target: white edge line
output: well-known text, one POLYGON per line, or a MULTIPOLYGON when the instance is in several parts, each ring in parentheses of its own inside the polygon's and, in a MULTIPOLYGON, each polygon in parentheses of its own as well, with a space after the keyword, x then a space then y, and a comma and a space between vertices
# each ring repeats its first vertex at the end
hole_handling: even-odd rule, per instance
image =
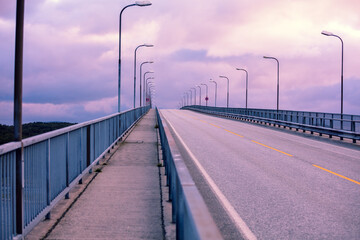
POLYGON ((185 149, 189 154, 192 159, 197 166, 201 173, 202 174, 225 209, 230 217, 231 217, 235 224, 238 229, 246 239, 251 240, 255 240, 257 239, 255 235, 254 235, 247 225, 243 220, 238 214, 237 212, 228 200, 223 194, 215 183, 205 170, 198 160, 190 150, 177 132, 169 121, 167 121, 169 125, 185 149))

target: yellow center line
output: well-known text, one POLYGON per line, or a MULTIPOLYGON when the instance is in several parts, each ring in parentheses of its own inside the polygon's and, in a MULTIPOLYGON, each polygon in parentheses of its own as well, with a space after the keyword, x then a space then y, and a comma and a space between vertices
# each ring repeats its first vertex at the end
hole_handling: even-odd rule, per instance
POLYGON ((203 122, 204 123, 208 123, 206 121, 199 119, 199 121, 203 122))
POLYGON ((356 184, 360 185, 360 182, 354 180, 339 174, 326 169, 321 167, 314 164, 312 164, 313 166, 323 170, 325 171, 333 174, 340 177, 352 182, 356 183, 356 184))
POLYGON ((221 127, 211 123, 208 123, 211 125, 218 128, 222 128, 221 127))
POLYGON ((238 134, 226 129, 223 129, 226 131, 230 133, 240 137, 245 137, 243 136, 238 134))
POLYGON ((251 141, 260 145, 276 151, 284 154, 288 156, 294 156, 292 155, 282 151, 266 145, 253 140, 251 141))

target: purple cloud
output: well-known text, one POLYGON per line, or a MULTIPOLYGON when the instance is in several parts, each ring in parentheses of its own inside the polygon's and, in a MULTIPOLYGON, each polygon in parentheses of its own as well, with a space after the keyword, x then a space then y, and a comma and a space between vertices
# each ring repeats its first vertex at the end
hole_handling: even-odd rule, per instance
MULTIPOLYGON (((276 104, 276 73, 275 64, 262 58, 263 55, 271 55, 280 59, 280 107, 285 109, 339 112, 340 46, 337 39, 320 35, 321 30, 334 31, 343 37, 345 45, 344 88, 344 109, 346 113, 360 114, 359 102, 360 60, 359 36, 356 6, 360 7, 358 1, 346 1, 339 6, 336 2, 293 2, 257 0, 249 2, 230 0, 225 3, 219 0, 203 1, 177 1, 154 0, 153 5, 145 8, 135 7, 127 9, 123 16, 122 43, 122 110, 131 108, 133 104, 133 51, 138 44, 149 43, 156 45, 154 49, 143 49, 137 53, 138 71, 140 62, 154 60, 154 64, 144 66, 144 71, 154 70, 157 106, 163 108, 175 108, 181 100, 183 93, 201 82, 207 83, 210 78, 218 82, 218 106, 226 105, 226 83, 217 77, 224 74, 230 78, 230 106, 241 107, 245 106, 245 78, 243 73, 236 71, 236 67, 246 68, 249 72, 249 107, 260 108, 274 108, 276 104)), ((105 115, 117 111, 118 12, 127 4, 113 1, 80 0, 76 1, 34 0, 25 3, 24 86, 24 121, 36 121, 66 120, 78 122, 105 115)), ((11 123, 12 119, 15 19, 15 1, 0 0, 0 122, 11 123)), ((213 104, 214 85, 209 85, 209 104, 213 104)), ((138 93, 138 81, 136 105, 139 106, 138 93)))

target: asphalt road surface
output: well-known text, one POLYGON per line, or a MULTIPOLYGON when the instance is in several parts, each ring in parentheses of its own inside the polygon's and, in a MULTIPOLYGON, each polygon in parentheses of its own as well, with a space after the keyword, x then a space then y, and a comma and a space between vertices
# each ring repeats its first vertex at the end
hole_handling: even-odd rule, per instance
POLYGON ((360 239, 360 147, 352 145, 347 146, 304 136, 286 131, 258 125, 214 117, 208 115, 182 110, 160 110, 165 118, 182 148, 190 164, 192 174, 196 183, 199 178, 195 172, 199 173, 206 184, 199 183, 200 192, 207 198, 212 198, 207 196, 210 188, 216 200, 205 200, 210 203, 209 208, 226 238, 234 238, 263 239, 360 239), (220 208, 226 213, 226 217, 221 216, 220 208))

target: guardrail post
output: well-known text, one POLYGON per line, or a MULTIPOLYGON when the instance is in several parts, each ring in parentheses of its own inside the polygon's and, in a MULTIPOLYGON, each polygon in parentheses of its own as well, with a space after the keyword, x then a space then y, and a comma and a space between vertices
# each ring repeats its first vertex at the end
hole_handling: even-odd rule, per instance
POLYGON ((351 131, 355 132, 355 123, 354 118, 355 117, 351 116, 351 131))
POLYGON ((16 219, 16 232, 18 235, 22 235, 23 231, 23 220, 24 216, 23 209, 23 200, 24 180, 24 164, 23 147, 20 147, 22 148, 16 150, 16 205, 15 209, 16 215, 15 213, 16 219))
MULTIPOLYGON (((176 223, 176 216, 177 214, 178 202, 176 197, 177 191, 178 186, 177 188, 176 170, 174 164, 173 166, 174 162, 172 160, 170 166, 170 178, 169 193, 170 199, 172 203, 172 222, 175 223, 176 223)), ((169 154, 171 154, 170 151, 169 149, 169 154)))
MULTIPOLYGON (((119 138, 121 134, 121 121, 120 114, 118 114, 116 118, 116 122, 115 122, 117 129, 117 134, 116 138, 119 138)), ((115 144, 116 144, 117 146, 118 142, 117 140, 115 144)), ((119 140, 121 140, 120 138, 119 140)))
MULTIPOLYGON (((49 206, 51 202, 51 173, 50 168, 51 170, 50 155, 51 150, 50 148, 51 144, 50 143, 50 139, 48 139, 47 142, 47 153, 46 170, 46 182, 47 194, 46 192, 47 198, 47 206, 49 206)), ((45 219, 49 219, 51 218, 51 214, 52 213, 48 212, 45 217, 45 219)))
MULTIPOLYGON (((66 166, 66 177, 65 175, 66 181, 66 187, 69 187, 69 161, 70 155, 69 157, 70 151, 69 147, 70 141, 70 135, 68 131, 67 135, 66 148, 66 163, 65 168, 66 166)), ((65 199, 69 199, 69 193, 68 191, 65 195, 65 199)))
MULTIPOLYGON (((85 167, 86 169, 89 165, 90 167, 91 159, 91 125, 90 125, 86 127, 86 167, 85 167)), ((79 182, 79 184, 82 184, 82 179, 80 179, 79 182)))
POLYGON ((176 214, 176 235, 178 239, 185 239, 184 234, 185 231, 184 226, 184 198, 183 193, 184 195, 183 189, 181 189, 179 181, 176 181, 177 188, 176 199, 176 207, 177 205, 176 214))

